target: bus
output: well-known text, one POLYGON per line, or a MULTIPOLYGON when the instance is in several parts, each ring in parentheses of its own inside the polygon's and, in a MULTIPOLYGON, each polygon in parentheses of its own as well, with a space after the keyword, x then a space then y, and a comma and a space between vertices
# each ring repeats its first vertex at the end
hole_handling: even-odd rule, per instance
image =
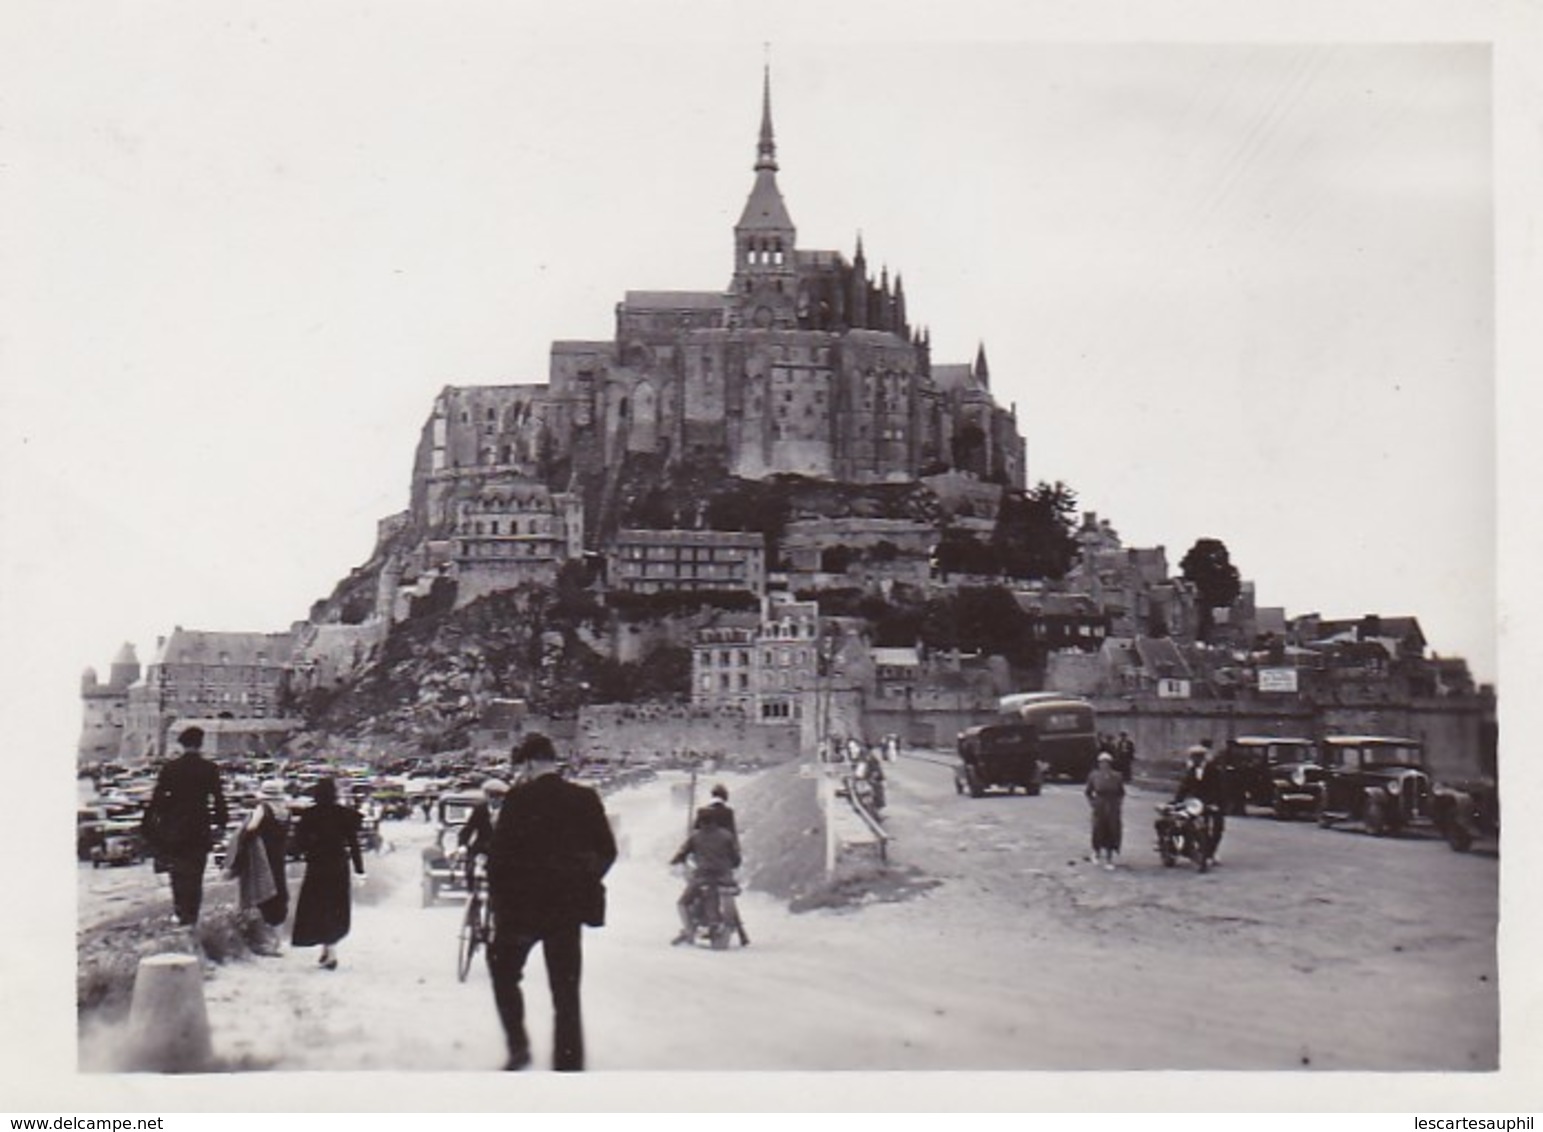
POLYGON ((1095 710, 1087 699, 1064 693, 1043 692, 1008 695, 999 700, 998 723, 1010 721, 1024 728, 1046 777, 1084 781, 1095 765, 1098 752, 1095 710))

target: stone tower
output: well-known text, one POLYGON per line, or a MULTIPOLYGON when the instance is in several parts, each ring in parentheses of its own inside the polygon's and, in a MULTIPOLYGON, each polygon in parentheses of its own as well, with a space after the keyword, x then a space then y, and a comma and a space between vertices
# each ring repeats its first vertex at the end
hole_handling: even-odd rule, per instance
POLYGON ((770 104, 769 67, 763 73, 763 97, 762 118, 754 171, 757 177, 735 230, 735 270, 731 288, 733 296, 731 320, 733 325, 761 329, 795 328, 798 285, 795 251, 796 231, 776 182, 777 162, 770 104))

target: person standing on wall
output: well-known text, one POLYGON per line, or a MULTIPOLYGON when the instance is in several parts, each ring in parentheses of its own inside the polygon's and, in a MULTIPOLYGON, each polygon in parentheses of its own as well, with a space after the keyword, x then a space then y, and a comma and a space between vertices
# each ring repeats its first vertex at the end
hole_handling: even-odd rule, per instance
POLYGON ((507 1045, 506 1070, 522 1070, 532 1062, 521 983, 528 955, 541 942, 554 1014, 552 1067, 558 1071, 582 1071, 586 1063, 581 1011, 582 927, 601 927, 605 920, 604 877, 617 857, 617 846, 599 794, 594 790, 564 781, 558 771, 555 748, 545 734, 531 733, 515 752, 515 762, 524 766, 522 781, 510 790, 498 816, 488 857, 488 885, 494 920, 494 937, 488 956, 495 1000, 507 1045))
POLYGON ((142 832, 153 852, 157 870, 170 873, 175 920, 179 925, 190 927, 197 925, 202 903, 204 874, 213 841, 213 828, 224 829, 230 819, 218 768, 201 755, 205 731, 192 725, 178 735, 180 754, 161 769, 143 819, 142 832))

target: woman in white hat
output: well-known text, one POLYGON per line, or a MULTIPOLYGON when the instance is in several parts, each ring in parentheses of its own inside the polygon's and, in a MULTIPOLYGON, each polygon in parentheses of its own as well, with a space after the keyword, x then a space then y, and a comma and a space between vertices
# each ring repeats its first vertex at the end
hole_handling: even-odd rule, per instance
POLYGON ((1122 808, 1125 791, 1123 777, 1114 767, 1114 757, 1109 751, 1098 753, 1096 767, 1088 776, 1085 791, 1091 808, 1092 828, 1092 844, 1095 860, 1107 870, 1115 869, 1114 859, 1121 847, 1122 831, 1122 808))
POLYGON ((289 896, 286 873, 286 854, 289 835, 290 817, 285 782, 275 779, 261 783, 258 800, 227 854, 226 875, 237 880, 241 908, 256 910, 267 929, 269 939, 264 951, 278 955, 281 945, 277 928, 286 921, 289 911, 289 896))

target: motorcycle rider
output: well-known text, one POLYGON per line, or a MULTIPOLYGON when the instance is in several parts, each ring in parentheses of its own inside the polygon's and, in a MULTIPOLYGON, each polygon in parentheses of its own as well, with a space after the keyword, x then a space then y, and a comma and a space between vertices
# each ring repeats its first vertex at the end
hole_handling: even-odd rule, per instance
POLYGON ((1225 827, 1224 807, 1226 791, 1223 770, 1213 757, 1209 739, 1188 748, 1189 763, 1180 781, 1174 796, 1174 802, 1180 802, 1188 798, 1195 798, 1204 804, 1210 862, 1217 863, 1216 855, 1225 827))
POLYGON ((720 825, 737 837, 737 831, 734 811, 728 804, 728 789, 720 783, 714 785, 711 790, 711 802, 698 810, 694 822, 694 828, 701 828, 705 825, 720 825))
MULTIPOLYGON (((719 884, 732 884, 741 860, 737 836, 726 826, 715 821, 703 822, 699 822, 669 864, 674 865, 690 864, 691 870, 686 887, 676 903, 683 929, 671 942, 676 945, 692 943, 700 919, 698 910, 700 900, 719 884)), ((742 945, 748 945, 748 937, 741 924, 739 932, 742 945)))

